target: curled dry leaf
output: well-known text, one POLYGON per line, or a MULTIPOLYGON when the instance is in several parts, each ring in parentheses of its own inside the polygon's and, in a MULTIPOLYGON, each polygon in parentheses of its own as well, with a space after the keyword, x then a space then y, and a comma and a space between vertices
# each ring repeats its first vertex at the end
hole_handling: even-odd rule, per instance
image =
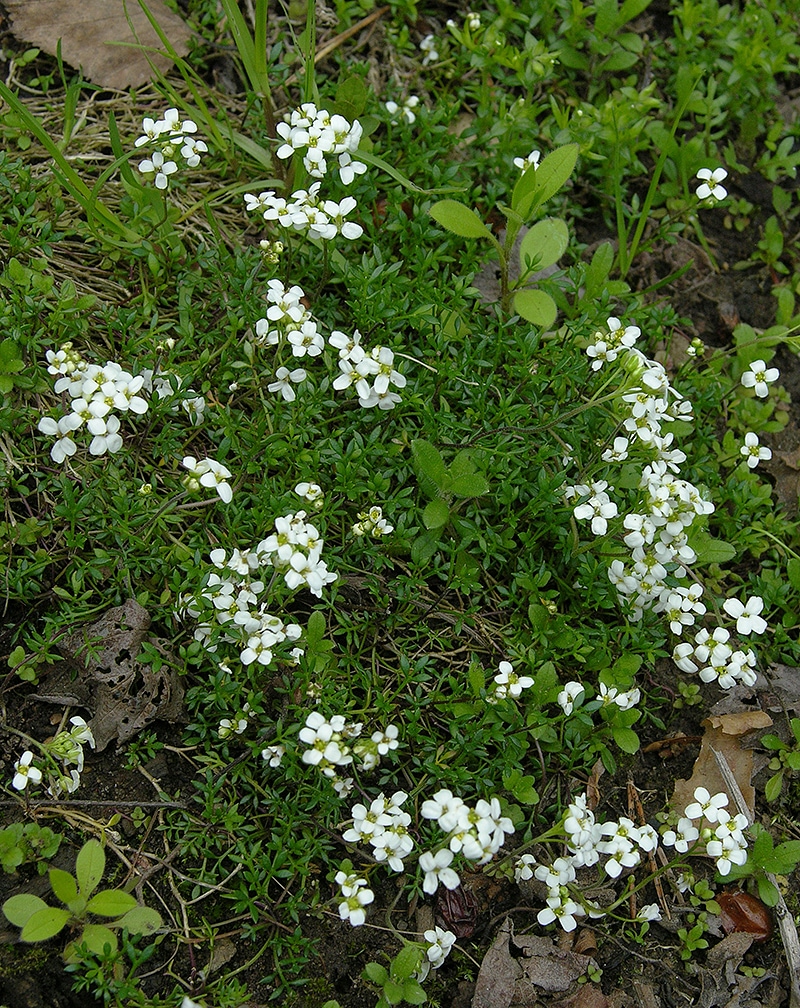
POLYGON ((737 890, 721 892, 716 898, 721 910, 720 915, 723 929, 728 934, 735 932, 742 932, 754 935, 754 942, 764 942, 771 936, 773 929, 771 913, 761 900, 751 894, 737 890))

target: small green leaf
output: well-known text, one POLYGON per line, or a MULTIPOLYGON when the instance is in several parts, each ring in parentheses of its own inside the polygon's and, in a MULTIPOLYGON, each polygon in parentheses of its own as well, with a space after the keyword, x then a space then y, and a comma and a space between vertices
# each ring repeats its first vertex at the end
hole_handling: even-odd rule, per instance
POLYGON ((138 905, 123 915, 115 924, 119 927, 127 928, 130 933, 149 936, 162 927, 163 922, 159 912, 149 907, 138 905))
POLYGON ((779 797, 782 789, 783 777, 783 771, 779 771, 766 782, 765 789, 765 797, 768 802, 773 802, 779 797))
POLYGON ((34 913, 48 908, 48 904, 41 898, 31 894, 23 893, 11 897, 4 902, 2 906, 3 913, 10 923, 22 929, 34 913))
POLYGON ((101 844, 94 838, 86 842, 77 855, 76 864, 76 874, 79 889, 84 896, 89 896, 101 881, 105 868, 105 854, 101 844))
POLYGON ((615 742, 623 752, 632 754, 637 752, 640 744, 639 739, 635 732, 631 728, 617 727, 612 727, 612 734, 615 742))
POLYGON ((540 206, 554 195, 567 181, 575 166, 579 150, 578 145, 573 143, 555 149, 539 164, 538 168, 529 167, 516 184, 512 198, 512 209, 525 220, 540 206))
POLYGON ((776 906, 780 900, 780 895, 779 891, 773 883, 765 876, 759 875, 757 878, 757 885, 759 897, 765 905, 772 907, 776 906))
POLYGON ((406 944, 393 959, 390 968, 391 975, 398 980, 405 980, 411 976, 419 966, 423 953, 419 945, 413 944, 406 944))
POLYGON ((411 559, 414 564, 423 564, 430 560, 439 548, 441 536, 441 527, 429 531, 415 538, 411 548, 411 559))
POLYGON ((446 502, 439 497, 427 504, 423 512, 423 523, 427 529, 438 529, 444 526, 450 518, 450 509, 446 502))
POLYGON ((326 623, 324 615, 321 610, 315 610, 310 616, 306 626, 306 638, 307 646, 312 649, 323 639, 326 629, 326 623))
POLYGON ((468 673, 468 681, 472 692, 477 698, 485 688, 486 684, 486 680, 484 671, 478 663, 472 663, 469 668, 468 673))
POLYGON ((51 868, 49 872, 49 876, 51 887, 53 892, 60 901, 66 905, 77 899, 78 895, 77 883, 74 877, 69 873, 60 869, 55 868, 51 868))
POLYGON ((553 299, 546 292, 539 290, 521 290, 514 295, 514 309, 520 316, 533 324, 545 329, 550 328, 555 321, 557 314, 557 307, 553 299))
POLYGON ((450 486, 450 491, 456 496, 462 498, 472 498, 481 496, 487 494, 489 490, 489 485, 484 476, 479 473, 474 473, 454 478, 450 486))
POLYGON ((613 265, 614 251, 611 242, 605 241, 596 250, 589 265, 586 267, 584 283, 585 289, 585 295, 587 299, 594 299, 600 293, 613 265))
POLYGON ((368 96, 368 88, 361 76, 353 75, 341 81, 337 87, 335 99, 336 111, 340 114, 351 120, 360 116, 364 110, 368 96))
POLYGON ((491 232, 475 211, 464 204, 452 199, 447 199, 436 202, 429 210, 429 214, 442 226, 448 230, 462 237, 472 238, 491 237, 491 232))
POLYGON ((724 541, 712 538, 705 530, 700 530, 694 535, 690 535, 690 544, 697 554, 696 564, 705 565, 712 563, 721 564, 726 563, 736 557, 736 550, 734 546, 724 541))
POLYGON ((528 269, 528 261, 532 261, 534 270, 542 270, 556 263, 566 251, 569 241, 569 236, 567 226, 562 220, 555 218, 545 218, 531 227, 522 239, 519 256, 521 270, 524 274, 528 269))
POLYGON ((389 977, 385 982, 383 986, 383 996, 390 1005, 400 1004, 404 999, 403 985, 389 977))
POLYGON ((118 944, 117 937, 114 932, 104 925, 94 924, 87 924, 83 930, 78 943, 85 944, 91 952, 97 955, 102 955, 107 944, 111 951, 116 951, 118 944))
POLYGON ((423 1005, 427 1000, 427 996, 423 988, 417 980, 408 978, 403 984, 403 998, 408 1004, 415 1005, 423 1005))
POLYGON ((44 908, 36 911, 28 920, 22 929, 20 937, 22 941, 29 942, 46 941, 60 932, 70 919, 71 915, 67 910, 47 906, 44 908))
POLYGON ((419 474, 425 476, 437 486, 441 488, 447 483, 448 479, 447 471, 441 455, 432 443, 423 439, 416 439, 411 442, 411 448, 415 466, 419 474))
POLYGON ((87 905, 87 910, 92 913, 107 917, 116 917, 127 913, 138 905, 136 899, 130 894, 121 890, 104 890, 95 894, 89 901, 87 905))
POLYGON ((772 851, 757 862, 766 871, 778 875, 789 875, 795 868, 800 860, 800 841, 788 841, 780 844, 772 851))

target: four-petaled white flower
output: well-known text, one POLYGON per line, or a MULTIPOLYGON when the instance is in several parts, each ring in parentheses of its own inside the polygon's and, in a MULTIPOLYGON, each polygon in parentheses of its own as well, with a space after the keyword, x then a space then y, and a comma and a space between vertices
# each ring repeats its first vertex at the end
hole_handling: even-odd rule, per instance
POLYGON ((760 359, 752 362, 749 369, 742 374, 741 383, 745 388, 753 388, 756 397, 765 398, 769 395, 768 385, 776 380, 780 374, 778 368, 767 368, 764 360, 760 359))
POLYGON ((751 596, 745 605, 737 599, 727 599, 723 604, 723 608, 726 613, 737 621, 736 625, 737 633, 747 636, 751 633, 760 634, 764 633, 768 626, 767 622, 760 614, 763 608, 763 599, 758 596, 751 596))
POLYGON ((450 890, 457 888, 460 883, 459 876, 450 866, 454 856, 453 852, 446 848, 442 848, 435 855, 431 852, 424 852, 419 859, 419 864, 424 872, 423 891, 429 894, 434 894, 437 890, 440 883, 450 890))
POLYGON ((227 480, 231 478, 232 474, 224 465, 210 458, 199 460, 192 456, 185 456, 182 462, 183 467, 189 471, 189 476, 195 480, 199 486, 215 488, 221 500, 225 503, 230 503, 232 496, 232 489, 227 480))
POLYGON ((24 790, 29 782, 36 785, 42 781, 42 772, 32 762, 34 755, 32 751, 26 750, 21 757, 15 764, 15 774, 12 781, 12 787, 17 790, 24 790))
POLYGON ((702 168, 696 173, 696 177, 702 180, 696 191, 697 197, 702 200, 712 196, 717 200, 722 200, 728 195, 727 191, 721 184, 727 176, 727 172, 724 168, 720 167, 713 170, 706 168, 702 168))
POLYGON ((695 789, 694 794, 695 801, 686 807, 685 816, 692 820, 705 818, 709 823, 716 823, 722 816, 721 810, 727 806, 729 801, 728 795, 723 792, 718 793, 712 796, 706 788, 701 786, 695 789))
POLYGON ((754 432, 745 433, 744 443, 740 449, 740 453, 745 457, 749 468, 755 468, 760 461, 770 460, 772 457, 771 449, 765 446, 760 445, 758 436, 754 432))

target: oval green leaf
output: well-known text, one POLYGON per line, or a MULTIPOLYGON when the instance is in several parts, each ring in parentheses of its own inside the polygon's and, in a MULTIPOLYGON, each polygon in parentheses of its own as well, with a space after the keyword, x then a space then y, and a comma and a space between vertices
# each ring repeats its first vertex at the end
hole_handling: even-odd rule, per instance
POLYGON ((555 302, 546 292, 539 290, 521 290, 514 296, 514 309, 521 317, 534 324, 543 328, 550 328, 556 320, 557 308, 555 302))
POLYGON ((84 928, 78 944, 85 944, 91 952, 97 955, 102 955, 107 944, 112 952, 116 950, 118 946, 117 936, 106 925, 88 924, 84 928))
POLYGON ((423 511, 423 522, 428 530, 440 528, 446 524, 450 516, 450 509, 446 502, 440 498, 430 501, 423 511))
POLYGON ((429 214, 444 228, 460 236, 470 238, 491 237, 491 233, 476 212, 464 204, 452 199, 446 199, 437 202, 429 210, 429 214))
POLYGON ((155 910, 138 904, 134 909, 130 910, 116 922, 117 926, 123 927, 133 934, 151 935, 161 928, 163 922, 159 913, 155 910))
POLYGON ((27 942, 35 942, 46 941, 60 932, 69 920, 71 916, 68 910, 46 906, 35 912, 28 920, 21 932, 21 940, 27 942))
POLYGON ((87 911, 106 917, 115 917, 124 914, 138 906, 136 899, 130 894, 121 890, 103 890, 92 897, 87 904, 87 911))
POLYGON ((89 839, 79 851, 76 861, 76 873, 78 886, 82 895, 87 896, 91 894, 100 882, 105 868, 105 855, 102 845, 95 839, 89 839))
POLYGON ((33 914, 48 907, 44 900, 34 895, 26 893, 12 896, 3 903, 2 908, 4 914, 11 924, 23 928, 33 914))
POLYGON ((63 870, 56 868, 49 869, 49 877, 52 890, 56 897, 63 903, 68 905, 77 898, 78 894, 77 882, 71 874, 63 870))
POLYGON ((522 240, 520 247, 520 265, 522 273, 528 272, 528 260, 532 265, 534 270, 540 270, 550 266, 557 262, 567 249, 569 236, 566 224, 562 220, 555 218, 545 218, 531 227, 522 240))

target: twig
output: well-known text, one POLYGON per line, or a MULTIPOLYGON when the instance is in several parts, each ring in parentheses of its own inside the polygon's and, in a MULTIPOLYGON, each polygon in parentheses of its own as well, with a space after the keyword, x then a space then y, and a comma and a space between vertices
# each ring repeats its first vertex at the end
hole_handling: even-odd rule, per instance
MULTIPOLYGON (((766 875, 778 894, 778 901, 774 907, 780 934, 786 956, 790 979, 790 995, 789 1008, 800 1008, 800 942, 794 920, 781 894, 774 874, 766 871, 766 875)), ((728 792, 733 799, 738 811, 750 822, 747 806, 740 788, 723 753, 712 748, 713 754, 728 792)))

